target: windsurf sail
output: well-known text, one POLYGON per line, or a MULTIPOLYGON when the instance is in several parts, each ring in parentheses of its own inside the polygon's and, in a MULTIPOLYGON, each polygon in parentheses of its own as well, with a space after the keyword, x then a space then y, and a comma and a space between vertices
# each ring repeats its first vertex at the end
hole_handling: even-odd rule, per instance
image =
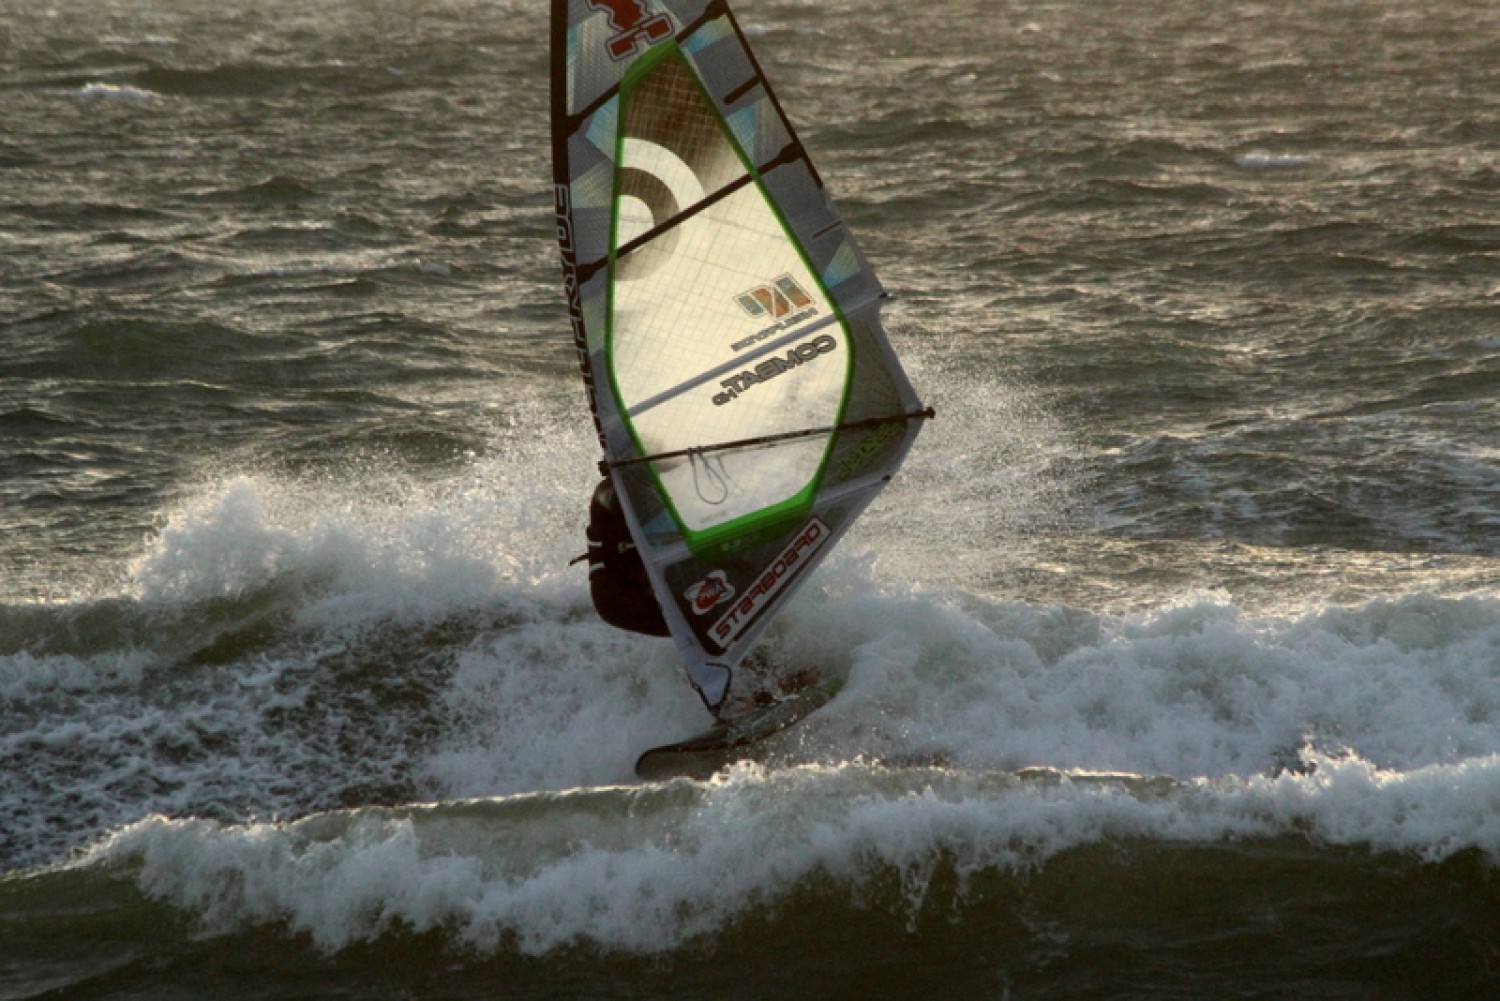
POLYGON ((851 238, 724 0, 554 0, 552 8, 552 118, 557 219, 573 338, 609 475, 690 678, 710 710, 724 702, 735 665, 902 462, 926 416, 880 325, 883 289, 851 238))

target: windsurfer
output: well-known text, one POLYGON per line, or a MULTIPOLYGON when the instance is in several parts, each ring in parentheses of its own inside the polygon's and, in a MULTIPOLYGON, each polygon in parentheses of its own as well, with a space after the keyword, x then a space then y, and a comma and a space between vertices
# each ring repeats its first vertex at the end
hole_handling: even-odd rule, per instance
POLYGON ((652 590, 642 559, 631 537, 611 480, 606 477, 593 492, 587 529, 590 593, 597 611, 606 622, 618 628, 653 636, 669 636, 669 630, 652 590))

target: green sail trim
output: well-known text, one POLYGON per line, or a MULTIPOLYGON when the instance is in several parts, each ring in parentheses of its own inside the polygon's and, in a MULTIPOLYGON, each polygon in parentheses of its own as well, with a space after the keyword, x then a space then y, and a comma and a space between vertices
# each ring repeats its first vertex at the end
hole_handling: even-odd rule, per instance
MULTIPOLYGON (((605 348, 608 361, 607 372, 615 399, 624 401, 614 365, 615 305, 615 278, 619 246, 622 166, 624 159, 625 128, 633 95, 645 80, 670 59, 679 63, 697 89, 701 101, 717 124, 722 137, 738 158, 746 174, 779 225, 787 243, 803 263, 833 315, 846 352, 843 387, 832 426, 842 425, 850 395, 855 369, 852 337, 846 316, 778 204, 768 193, 761 173, 718 108, 677 39, 660 44, 629 67, 620 82, 618 102, 606 302, 605 348)), ((829 466, 839 432, 830 432, 816 471, 798 492, 779 502, 705 529, 690 529, 654 467, 649 470, 657 490, 690 552, 700 560, 712 561, 779 534, 795 531, 810 515, 829 466)), ((649 452, 623 404, 619 416, 641 457, 649 452)))

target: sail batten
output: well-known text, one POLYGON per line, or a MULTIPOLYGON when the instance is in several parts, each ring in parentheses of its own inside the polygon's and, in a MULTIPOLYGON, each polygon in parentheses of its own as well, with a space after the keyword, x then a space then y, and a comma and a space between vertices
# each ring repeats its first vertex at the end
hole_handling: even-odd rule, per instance
POLYGON ((725 697, 731 670, 898 467, 916 435, 922 409, 878 321, 882 287, 856 248, 724 0, 553 0, 553 135, 560 237, 574 338, 608 469, 665 617, 695 685, 711 707, 725 697))

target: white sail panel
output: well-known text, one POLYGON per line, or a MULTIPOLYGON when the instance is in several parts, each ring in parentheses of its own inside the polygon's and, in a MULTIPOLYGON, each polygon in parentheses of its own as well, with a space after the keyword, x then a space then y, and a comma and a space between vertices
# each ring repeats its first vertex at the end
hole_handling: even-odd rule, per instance
MULTIPOLYGON (((670 252, 634 279, 629 265, 620 267, 613 294, 610 360, 618 397, 643 454, 648 455, 837 423, 848 373, 848 353, 844 335, 831 306, 757 186, 748 185, 675 228, 670 252)), ((716 459, 715 487, 704 489, 705 474, 687 462, 657 464, 672 505, 688 531, 698 532, 788 500, 808 486, 824 458, 817 442, 801 442, 794 449, 729 454, 716 459)), ((649 244, 635 253, 654 253, 649 244)))

